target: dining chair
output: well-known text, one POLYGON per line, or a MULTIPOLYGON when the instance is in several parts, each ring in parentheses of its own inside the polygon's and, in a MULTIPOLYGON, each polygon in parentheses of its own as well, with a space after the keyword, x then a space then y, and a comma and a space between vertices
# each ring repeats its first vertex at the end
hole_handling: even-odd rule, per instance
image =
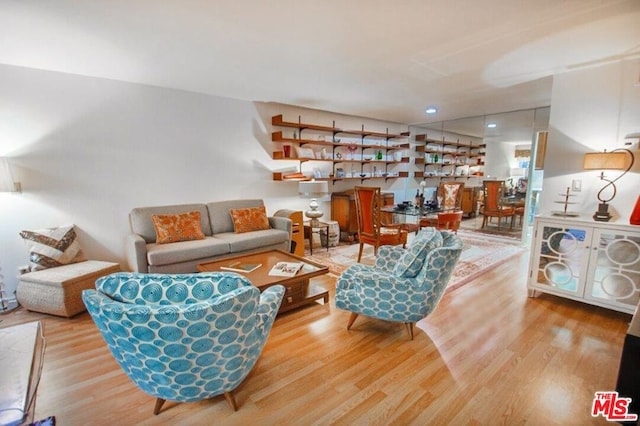
MULTIPOLYGON (((436 195, 438 199, 438 207, 441 211, 446 212, 461 211, 461 203, 464 186, 463 182, 448 181, 450 182, 440 182, 436 191, 436 195)), ((418 222, 418 230, 424 227, 432 226, 437 227, 440 219, 434 215, 430 215, 421 218, 418 222)))
POLYGON ((460 210, 456 211, 450 212, 438 212, 437 217, 436 229, 441 230, 448 230, 454 232, 456 235, 462 220, 463 212, 460 210))
POLYGON ((515 211, 513 206, 502 205, 505 191, 505 180, 485 180, 483 183, 483 191, 484 195, 482 211, 483 219, 482 228, 485 228, 490 218, 497 217, 498 219, 498 230, 500 228, 503 218, 511 218, 511 229, 513 226, 513 218, 515 211))
POLYGON ((374 245, 374 255, 378 256, 378 248, 383 245, 401 245, 405 248, 407 241, 407 231, 403 229, 401 224, 386 224, 381 222, 381 210, 382 202, 381 189, 378 187, 355 186, 354 190, 358 227, 358 238, 359 244, 358 263, 361 260, 364 244, 374 245))
POLYGON ((436 196, 438 197, 440 210, 445 211, 450 211, 461 210, 461 202, 464 186, 463 182, 448 181, 450 182, 441 182, 437 189, 436 196))

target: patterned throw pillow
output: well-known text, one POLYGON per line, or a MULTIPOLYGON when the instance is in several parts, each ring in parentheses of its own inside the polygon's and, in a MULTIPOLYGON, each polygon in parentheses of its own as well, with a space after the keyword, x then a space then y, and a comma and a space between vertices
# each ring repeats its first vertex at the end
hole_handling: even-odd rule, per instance
POLYGON ((188 213, 160 215, 152 215, 152 219, 156 233, 156 243, 163 244, 184 241, 198 240, 205 239, 205 235, 202 231, 200 211, 192 211, 188 213))
POLYGON ((266 213, 266 209, 263 205, 259 207, 236 209, 231 209, 229 210, 234 226, 235 233, 241 233, 262 230, 270 229, 268 218, 266 213))
POLYGON ((74 229, 74 225, 66 225, 55 228, 51 228, 40 230, 24 230, 20 232, 20 235, 28 246, 30 263, 30 270, 34 271, 80 262, 86 260, 82 252, 74 229))
POLYGON ((434 228, 428 228, 422 229, 413 240, 403 255, 396 264, 393 271, 394 275, 404 278, 413 278, 419 273, 423 266, 427 253, 435 248, 443 246, 443 238, 441 233, 434 228))

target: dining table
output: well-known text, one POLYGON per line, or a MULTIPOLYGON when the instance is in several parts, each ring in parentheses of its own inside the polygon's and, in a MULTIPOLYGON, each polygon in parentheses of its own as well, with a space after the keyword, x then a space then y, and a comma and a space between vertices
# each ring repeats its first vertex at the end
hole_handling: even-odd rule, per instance
POLYGON ((385 206, 381 208, 381 212, 388 213, 392 213, 394 216, 394 223, 398 223, 401 225, 401 229, 407 230, 407 232, 418 232, 420 219, 425 218, 433 217, 437 219, 437 213, 442 210, 437 207, 425 205, 420 207, 412 205, 402 208, 397 206, 385 206))

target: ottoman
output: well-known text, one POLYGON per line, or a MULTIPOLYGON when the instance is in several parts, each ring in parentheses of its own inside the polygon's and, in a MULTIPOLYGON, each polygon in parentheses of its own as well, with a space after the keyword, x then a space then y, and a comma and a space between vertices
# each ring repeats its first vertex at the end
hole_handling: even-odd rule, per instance
POLYGON ((17 301, 28 310, 66 317, 70 317, 86 310, 81 297, 81 293, 85 289, 95 288, 95 282, 97 278, 120 271, 120 265, 116 263, 92 260, 85 261, 27 273, 19 276, 19 281, 17 289, 17 301))

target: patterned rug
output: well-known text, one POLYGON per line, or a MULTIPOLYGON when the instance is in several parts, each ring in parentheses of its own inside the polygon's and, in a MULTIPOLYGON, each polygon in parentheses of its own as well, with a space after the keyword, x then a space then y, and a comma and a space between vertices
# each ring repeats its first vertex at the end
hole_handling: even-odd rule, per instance
MULTIPOLYGON (((521 253, 524 249, 519 242, 513 242, 509 240, 471 231, 459 230, 457 235, 463 240, 464 246, 463 251, 446 291, 451 291, 467 283, 493 268, 499 265, 515 255, 521 253)), ((314 255, 305 257, 321 264, 328 266, 331 274, 338 276, 349 266, 356 263, 359 247, 358 243, 330 248, 328 252, 323 248, 314 248, 314 255)), ((371 265, 375 263, 372 246, 365 244, 361 263, 371 265)), ((410 241, 413 234, 409 238, 410 241)))

